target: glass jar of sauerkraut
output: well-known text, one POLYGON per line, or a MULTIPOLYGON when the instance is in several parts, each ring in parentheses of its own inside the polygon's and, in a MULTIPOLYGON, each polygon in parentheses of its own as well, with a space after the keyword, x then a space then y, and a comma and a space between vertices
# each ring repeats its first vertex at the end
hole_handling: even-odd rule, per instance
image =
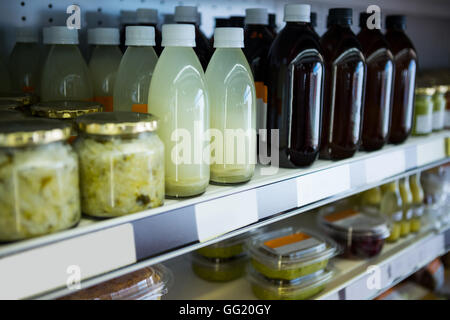
POLYGON ((24 120, 4 121, 0 122, 0 241, 10 241, 23 239, 50 233, 71 227, 78 223, 81 215, 79 189, 78 163, 76 154, 66 142, 70 135, 70 128, 67 124, 54 120, 34 119, 32 120, 24 120))
POLYGON ((80 167, 80 182, 82 210, 85 214, 98 217, 111 217, 120 216, 160 206, 164 203, 164 146, 156 133, 158 122, 156 118, 149 114, 130 112, 101 112, 78 117, 76 121, 79 131, 79 135, 74 145, 79 157, 80 167))

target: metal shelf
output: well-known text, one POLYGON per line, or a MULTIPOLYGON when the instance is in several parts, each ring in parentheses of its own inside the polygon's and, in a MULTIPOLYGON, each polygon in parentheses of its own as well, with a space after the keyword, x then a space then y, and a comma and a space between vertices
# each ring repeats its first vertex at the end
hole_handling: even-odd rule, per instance
POLYGON ((261 171, 265 167, 258 166, 254 178, 247 184, 236 186, 210 186, 202 196, 185 200, 168 200, 164 206, 123 217, 106 220, 83 219, 77 227, 59 233, 25 241, 0 246, 0 298, 6 299, 25 298, 54 298, 69 293, 65 283, 69 277, 68 268, 73 265, 79 267, 81 284, 86 287, 138 269, 145 266, 167 260, 198 248, 264 225, 272 223, 364 190, 386 181, 447 162, 445 142, 450 135, 449 130, 426 137, 410 139, 402 145, 388 146, 377 152, 367 153, 359 152, 354 158, 336 162, 317 160, 312 167, 304 169, 279 169, 275 175, 262 175, 261 171))

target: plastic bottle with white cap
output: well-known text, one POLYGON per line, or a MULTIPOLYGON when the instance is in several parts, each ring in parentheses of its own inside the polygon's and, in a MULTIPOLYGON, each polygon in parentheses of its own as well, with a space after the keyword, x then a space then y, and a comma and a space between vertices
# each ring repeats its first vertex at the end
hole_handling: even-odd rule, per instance
POLYGON ((193 6, 178 6, 175 8, 174 21, 178 24, 189 24, 194 25, 195 29, 195 37, 196 45, 194 50, 198 57, 204 70, 206 70, 208 64, 212 55, 212 49, 208 39, 203 32, 199 29, 199 15, 197 7, 193 6))
POLYGON ((126 27, 131 26, 136 26, 137 24, 137 12, 133 10, 121 10, 120 13, 120 48, 124 53, 126 49, 125 40, 126 42, 126 27))
POLYGON ((209 102, 206 81, 201 64, 193 49, 196 45, 195 36, 195 26, 187 24, 169 24, 162 27, 162 45, 164 49, 155 68, 148 99, 148 111, 161 119, 158 133, 165 146, 165 177, 166 195, 173 197, 188 197, 198 195, 204 192, 209 182, 209 157, 207 133, 209 126, 209 102), (175 142, 174 138, 178 137, 175 142))
POLYGON ((89 63, 89 67, 93 83, 94 95, 94 101, 101 103, 104 107, 104 110, 109 112, 113 110, 113 99, 114 87, 117 73, 122 57, 122 53, 119 48, 120 40, 119 28, 95 28, 88 30, 88 40, 89 44, 95 46, 89 63))
POLYGON ((206 75, 210 99, 210 129, 221 133, 223 143, 216 145, 210 168, 210 180, 216 183, 225 184, 243 183, 249 181, 253 175, 256 161, 256 95, 254 81, 250 67, 242 50, 244 46, 244 33, 242 28, 229 28, 216 28, 214 34, 214 43, 215 51, 207 68, 206 75), (239 139, 233 139, 237 134, 239 139))
POLYGON ((41 64, 40 58, 41 56, 40 48, 38 43, 39 37, 37 29, 28 27, 17 28, 16 35, 16 43, 11 53, 9 60, 9 66, 11 78, 12 89, 13 91, 24 92, 38 93, 40 88, 41 64))
POLYGON ((324 67, 324 62, 318 36, 312 29, 310 23, 310 5, 300 4, 289 4, 285 6, 284 15, 285 26, 277 35, 269 51, 267 72, 268 100, 267 126, 269 130, 267 138, 268 150, 277 146, 271 146, 271 139, 272 129, 279 130, 279 144, 278 152, 280 166, 289 168, 307 166, 313 163, 317 158, 319 151, 320 127, 323 89, 324 67))
POLYGON ((79 42, 78 37, 78 31, 75 29, 70 29, 65 26, 57 26, 49 28, 49 42, 52 46, 49 53, 43 68, 41 82, 41 101, 55 101, 59 100, 82 101, 91 101, 93 97, 93 90, 89 70, 85 61, 78 47, 79 42))
POLYGON ((254 78, 257 97, 257 132, 261 129, 266 129, 267 125, 267 86, 265 76, 267 65, 267 56, 274 37, 268 26, 269 22, 269 16, 266 8, 250 8, 246 10, 245 28, 244 31, 245 47, 243 50, 252 70, 254 78))
POLYGON ((137 9, 137 21, 138 25, 143 26, 150 26, 154 27, 155 31, 155 41, 156 45, 155 45, 154 49, 158 56, 161 54, 162 50, 161 44, 162 38, 161 32, 158 27, 158 12, 156 9, 152 9, 140 8, 141 9, 137 9))
POLYGON ((155 43, 155 35, 153 27, 139 26, 131 26, 126 28, 126 44, 128 47, 122 59, 117 73, 113 99, 113 111, 130 111, 147 113, 148 92, 150 84, 158 58, 154 49, 155 43))

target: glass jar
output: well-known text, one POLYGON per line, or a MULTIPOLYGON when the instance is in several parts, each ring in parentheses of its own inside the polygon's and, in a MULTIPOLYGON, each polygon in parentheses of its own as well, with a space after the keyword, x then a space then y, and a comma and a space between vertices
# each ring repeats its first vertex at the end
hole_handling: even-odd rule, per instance
POLYGON ((433 102, 432 97, 435 92, 435 88, 417 88, 415 91, 416 96, 415 99, 414 118, 413 131, 413 135, 419 136, 420 135, 427 135, 432 132, 433 124, 433 102))
POLYGON ((158 122, 154 116, 147 114, 128 112, 102 112, 89 114, 78 117, 76 121, 79 131, 79 135, 74 145, 79 157, 80 167, 80 182, 82 210, 85 214, 98 217, 109 217, 120 216, 156 207, 161 206, 164 200, 164 146, 156 133, 158 122))
POLYGON ((447 86, 436 86, 435 89, 436 89, 435 93, 432 98, 433 103, 432 126, 432 131, 441 131, 444 127, 445 118, 446 100, 445 96, 447 92, 447 86))
POLYGON ((45 102, 39 103, 30 107, 31 113, 33 116, 46 118, 51 119, 58 119, 69 123, 72 128, 72 137, 68 140, 72 143, 77 134, 77 130, 75 122, 75 119, 79 116, 90 113, 99 112, 103 112, 103 106, 98 103, 82 101, 66 101, 62 100, 58 101, 45 102))
POLYGON ((39 102, 39 98, 37 95, 30 93, 0 93, 0 102, 3 104, 9 104, 13 102, 17 103, 15 104, 20 104, 20 106, 14 106, 20 111, 29 116, 30 112, 29 108, 30 106, 39 102))
POLYGON ((78 223, 81 215, 80 206, 78 164, 76 155, 66 142, 70 134, 70 127, 59 121, 39 119, 34 120, 18 120, 10 122, 6 125, 0 125, 0 241, 9 241, 25 239, 58 231, 71 227, 78 223))

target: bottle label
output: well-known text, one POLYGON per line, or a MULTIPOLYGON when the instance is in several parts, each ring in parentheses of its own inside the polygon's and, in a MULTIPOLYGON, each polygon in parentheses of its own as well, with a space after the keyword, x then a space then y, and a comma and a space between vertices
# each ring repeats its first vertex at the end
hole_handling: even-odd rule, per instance
POLYGON ((445 126, 446 128, 450 128, 450 110, 446 110, 445 113, 445 126))
POLYGON ((268 92, 267 87, 263 82, 259 81, 257 81, 256 83, 255 81, 256 99, 256 104, 257 110, 256 108, 257 120, 257 132, 259 132, 259 129, 266 129, 267 127, 267 100, 268 92))
POLYGON ((415 133, 420 134, 426 134, 432 132, 433 120, 431 115, 416 115, 416 120, 415 133))
POLYGON ((105 113, 106 112, 112 112, 113 110, 113 97, 111 96, 102 96, 98 97, 94 97, 93 101, 103 105, 105 113))
POLYGON ((435 111, 434 113, 433 111, 432 124, 433 130, 439 130, 443 129, 444 125, 444 119, 445 115, 443 111, 435 111))
POLYGON ((143 113, 147 113, 148 104, 133 104, 132 107, 132 111, 135 112, 143 113))

